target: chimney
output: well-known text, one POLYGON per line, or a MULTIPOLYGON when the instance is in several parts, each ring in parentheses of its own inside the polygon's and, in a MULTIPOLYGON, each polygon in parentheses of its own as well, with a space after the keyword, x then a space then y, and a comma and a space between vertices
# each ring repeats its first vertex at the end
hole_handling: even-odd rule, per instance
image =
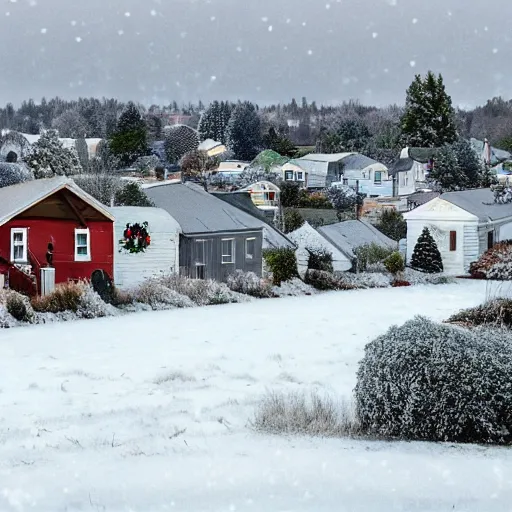
POLYGON ((486 138, 484 142, 484 154, 485 162, 487 165, 491 165, 492 155, 491 145, 490 144, 487 138, 486 138))

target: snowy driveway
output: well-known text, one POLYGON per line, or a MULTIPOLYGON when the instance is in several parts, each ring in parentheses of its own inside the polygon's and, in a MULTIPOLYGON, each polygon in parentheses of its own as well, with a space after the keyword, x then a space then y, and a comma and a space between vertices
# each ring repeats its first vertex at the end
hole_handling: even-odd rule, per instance
POLYGON ((266 389, 298 389, 315 385, 348 396, 355 383, 355 374, 365 343, 395 323, 401 323, 419 313, 442 321, 458 309, 478 304, 485 299, 485 283, 468 281, 455 285, 333 293, 310 297, 258 301, 251 303, 126 316, 121 318, 32 327, 0 332, 0 510, 73 511, 334 511, 491 511, 512 510, 512 454, 505 449, 444 445, 285 438, 256 435, 246 426, 257 402, 266 389))

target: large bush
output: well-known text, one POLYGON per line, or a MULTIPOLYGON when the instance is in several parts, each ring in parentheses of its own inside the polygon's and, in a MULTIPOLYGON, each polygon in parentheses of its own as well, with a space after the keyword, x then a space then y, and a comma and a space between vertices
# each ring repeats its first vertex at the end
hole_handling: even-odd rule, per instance
POLYGON ((311 285, 317 290, 323 291, 344 290, 349 290, 356 289, 356 287, 350 284, 346 283, 342 280, 334 275, 332 273, 320 270, 310 269, 306 273, 304 280, 305 283, 311 285))
POLYGON ((322 249, 314 249, 308 247, 307 249, 309 253, 308 269, 313 270, 318 270, 333 273, 333 258, 332 253, 326 250, 322 249))
POLYGON ((24 322, 33 322, 34 318, 34 314, 32 309, 30 303, 29 299, 25 296, 13 290, 8 290, 5 301, 5 306, 8 313, 14 318, 19 321, 24 322))
POLYGON ((274 293, 272 293, 272 285, 252 272, 244 272, 240 270, 236 270, 233 274, 228 277, 227 284, 231 291, 259 298, 266 298, 275 297, 274 293))
POLYGON ((455 327, 438 324, 419 316, 400 327, 396 326, 366 346, 364 357, 359 367, 355 392, 357 413, 363 432, 370 435, 415 440, 487 443, 512 443, 512 337, 503 331, 465 330, 455 327))
POLYGON ((300 228, 305 223, 304 219, 298 210, 294 209, 287 209, 284 214, 284 232, 289 233, 294 231, 300 228))
POLYGON ((391 239, 397 241, 406 238, 407 232, 407 224, 401 213, 394 209, 385 209, 380 216, 376 228, 391 239))
POLYGON ((512 240, 507 240, 498 243, 488 250, 475 262, 470 265, 470 272, 473 277, 478 278, 485 279, 508 280, 512 279, 512 240))
POLYGON ((368 267, 383 263, 394 251, 390 248, 375 243, 371 243, 358 247, 354 250, 355 258, 355 266, 357 271, 366 271, 368 267))
POLYGON ((268 249, 263 251, 263 256, 268 267, 273 277, 273 281, 274 285, 279 286, 282 282, 291 280, 295 277, 298 277, 298 273, 296 256, 294 250, 290 248, 279 248, 277 249, 268 249))

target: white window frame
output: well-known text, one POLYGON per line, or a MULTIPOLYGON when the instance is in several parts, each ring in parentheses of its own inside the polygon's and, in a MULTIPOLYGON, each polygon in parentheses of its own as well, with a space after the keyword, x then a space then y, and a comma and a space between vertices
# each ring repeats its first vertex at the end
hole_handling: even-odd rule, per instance
POLYGON ((294 181, 293 173, 294 172, 290 170, 286 170, 285 172, 284 170, 285 176, 285 181, 294 181))
POLYGON ((256 237, 245 238, 245 259, 248 261, 252 261, 255 259, 256 241, 256 237), (249 255, 247 248, 248 244, 248 242, 254 242, 254 250, 253 254, 249 255))
MULTIPOLYGON (((75 229, 75 236, 74 234, 75 239, 74 243, 75 249, 75 262, 87 262, 91 261, 90 237, 90 230, 87 228, 75 229), (84 235, 84 233, 87 237, 87 245, 86 243, 87 250, 87 255, 78 254, 78 235, 84 235)), ((80 247, 84 247, 81 244, 80 247)))
POLYGON ((204 261, 200 262, 195 257, 194 262, 195 266, 206 266, 206 252, 207 240, 205 239, 195 239, 194 242, 196 245, 202 244, 203 260, 204 261))
POLYGON ((28 228, 11 228, 11 251, 10 256, 13 263, 28 263, 28 228), (22 243, 15 244, 18 246, 23 246, 23 251, 22 258, 14 259, 14 249, 15 245, 14 240, 14 235, 22 233, 22 243))
POLYGON ((375 171, 374 176, 374 185, 381 185, 383 180, 383 176, 382 178, 383 172, 381 171, 375 171), (379 176, 379 180, 377 180, 377 175, 379 176))
POLYGON ((304 181, 303 174, 303 172, 301 171, 297 171, 296 176, 297 177, 296 180, 299 181, 304 181))
POLYGON ((235 239, 233 238, 223 238, 225 239, 221 239, 221 260, 222 264, 234 264, 235 262, 235 239), (229 242, 227 241, 231 241, 231 254, 224 254, 223 248, 224 242, 229 242), (225 261, 225 258, 229 258, 229 261, 225 261))

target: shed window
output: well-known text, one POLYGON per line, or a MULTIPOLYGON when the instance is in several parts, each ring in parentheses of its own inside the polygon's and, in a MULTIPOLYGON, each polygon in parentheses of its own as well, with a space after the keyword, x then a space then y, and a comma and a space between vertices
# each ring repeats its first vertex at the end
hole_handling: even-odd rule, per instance
POLYGON ((234 251, 235 243, 234 239, 222 239, 221 246, 222 244, 222 264, 230 264, 234 263, 234 251))
POLYGON ((255 238, 248 238, 246 239, 245 248, 245 256, 246 260, 254 260, 255 256, 255 252, 256 240, 255 238))
POLYGON ((194 261, 195 265, 205 265, 206 263, 206 240, 195 240, 194 247, 195 252, 194 257, 194 261))
POLYGON ((285 171, 285 180, 288 181, 293 181, 293 171, 285 171))
POLYGON ((91 261, 90 240, 90 234, 89 229, 75 229, 75 261, 91 261))
POLYGON ((457 249, 457 235, 456 231, 450 231, 450 251, 456 251, 457 249))
POLYGON ((303 172, 299 171, 298 170, 296 174, 297 178, 297 181, 304 181, 303 172))
POLYGON ((374 183, 380 185, 382 182, 382 172, 380 171, 376 171, 374 177, 374 183))
POLYGON ((27 252, 28 254, 27 233, 28 233, 27 228, 15 228, 11 230, 11 262, 25 263, 28 261, 27 252))

